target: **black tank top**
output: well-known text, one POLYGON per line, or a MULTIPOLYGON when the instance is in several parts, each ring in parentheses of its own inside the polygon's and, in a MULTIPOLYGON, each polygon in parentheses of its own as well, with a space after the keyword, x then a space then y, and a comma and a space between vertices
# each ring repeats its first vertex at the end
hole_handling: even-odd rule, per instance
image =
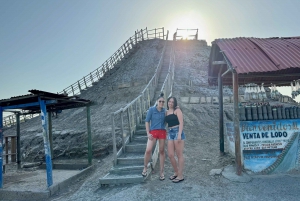
POLYGON ((178 118, 174 113, 174 112, 173 110, 173 114, 167 115, 165 118, 165 122, 168 123, 168 127, 173 127, 179 125, 179 121, 178 118))

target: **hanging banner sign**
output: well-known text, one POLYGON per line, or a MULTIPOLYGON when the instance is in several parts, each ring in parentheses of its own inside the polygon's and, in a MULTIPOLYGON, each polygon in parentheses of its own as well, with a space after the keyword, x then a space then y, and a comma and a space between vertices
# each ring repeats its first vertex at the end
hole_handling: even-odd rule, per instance
POLYGON ((276 121, 252 121, 240 122, 240 136, 242 144, 241 145, 242 150, 259 150, 278 149, 282 149, 285 147, 289 140, 295 132, 299 131, 300 126, 299 125, 299 121, 295 120, 280 120, 276 121))

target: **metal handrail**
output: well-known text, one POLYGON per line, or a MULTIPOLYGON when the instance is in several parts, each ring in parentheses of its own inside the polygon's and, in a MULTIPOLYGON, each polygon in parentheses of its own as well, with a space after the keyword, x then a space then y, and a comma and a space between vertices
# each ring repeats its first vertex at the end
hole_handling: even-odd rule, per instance
MULTIPOLYGON (((118 155, 125 151, 125 145, 128 140, 131 141, 133 136, 133 134, 136 130, 137 125, 141 122, 143 114, 150 106, 150 93, 151 87, 153 90, 153 96, 154 94, 154 90, 158 82, 157 80, 158 72, 160 72, 165 51, 167 41, 166 41, 158 64, 154 74, 144 89, 139 96, 122 108, 111 114, 112 122, 112 131, 113 149, 114 165, 118 164, 117 163, 117 159, 118 155), (120 113, 121 123, 121 127, 122 145, 119 150, 117 150, 116 135, 116 130, 115 117, 120 113), (123 119, 124 117, 124 113, 128 121, 129 135, 126 134, 124 130, 125 130, 123 119), (135 109, 131 108, 135 105, 135 109)), ((172 94, 172 88, 174 77, 174 70, 175 56, 173 48, 172 48, 171 52, 169 68, 168 73, 162 86, 161 91, 166 93, 165 94, 169 93, 169 98, 172 94)))
MULTIPOLYGON (((120 48, 99 67, 71 85, 62 90, 59 94, 63 94, 75 96, 81 93, 81 91, 91 86, 96 82, 100 80, 107 72, 115 67, 126 55, 130 53, 135 46, 140 42, 145 40, 156 39, 154 38, 164 39, 168 37, 164 32, 164 28, 157 28, 150 30, 146 29, 137 30, 134 35, 129 38, 120 48)), ((14 114, 3 118, 3 127, 8 127, 16 124, 16 118, 14 114)), ((39 116, 39 114, 35 114, 25 115, 25 114, 20 116, 20 121, 23 122, 34 117, 39 116)))

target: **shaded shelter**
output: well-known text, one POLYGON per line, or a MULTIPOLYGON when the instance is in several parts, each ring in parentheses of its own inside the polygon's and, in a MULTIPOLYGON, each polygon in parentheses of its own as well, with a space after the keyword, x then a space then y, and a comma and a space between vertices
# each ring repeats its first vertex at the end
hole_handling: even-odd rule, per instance
MULTIPOLYGON (((42 122, 43 131, 43 135, 45 154, 47 174, 47 183, 48 187, 52 185, 52 158, 53 154, 52 141, 52 126, 51 113, 61 111, 67 109, 82 107, 87 107, 87 118, 88 140, 88 154, 89 156, 88 161, 90 166, 92 158, 91 137, 90 114, 90 101, 88 100, 82 99, 76 96, 69 96, 62 94, 58 94, 37 90, 29 90, 30 94, 14 97, 7 99, 0 100, 0 167, 1 165, 0 174, 0 188, 4 187, 3 186, 3 172, 2 168, 3 164, 3 130, 2 132, 3 124, 3 111, 20 110, 25 111, 21 114, 33 114, 40 113, 42 122)), ((17 126, 17 160, 18 168, 22 167, 21 166, 20 135, 20 112, 16 112, 17 126)), ((6 147, 8 146, 6 143, 6 147)))
POLYGON ((289 86, 292 81, 300 79, 300 37, 287 37, 281 38, 277 37, 271 38, 251 38, 239 37, 241 38, 223 39, 217 39, 213 41, 209 59, 208 74, 208 81, 210 85, 218 85, 219 89, 220 118, 219 121, 220 148, 220 152, 224 154, 224 139, 223 116, 223 85, 233 85, 234 101, 234 122, 235 144, 235 151, 237 167, 237 174, 240 175, 242 167, 241 160, 241 154, 239 128, 238 95, 238 86, 250 83, 260 84, 264 82, 264 86, 270 86, 275 84, 277 86, 289 86))

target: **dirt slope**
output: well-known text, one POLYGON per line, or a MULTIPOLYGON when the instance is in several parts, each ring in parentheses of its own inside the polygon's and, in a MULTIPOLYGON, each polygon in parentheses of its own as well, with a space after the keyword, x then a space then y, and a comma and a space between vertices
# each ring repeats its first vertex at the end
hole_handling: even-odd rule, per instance
MULTIPOLYGON (((117 71, 94 84, 93 86, 83 91, 80 97, 91 100, 96 104, 91 107, 92 145, 94 158, 103 155, 109 152, 112 144, 111 135, 111 123, 110 114, 128 103, 139 95, 146 85, 146 80, 152 77, 161 55, 165 42, 158 39, 140 42, 133 53, 127 58, 120 63, 120 67, 117 71), (132 83, 133 81, 140 84, 134 87, 118 89, 116 86, 124 83, 132 83)), ((64 110, 57 118, 53 117, 53 138, 54 158, 75 158, 87 156, 87 139, 86 116, 86 108, 80 108, 78 109, 64 110)), ((40 118, 34 118, 24 123, 21 123, 21 151, 23 156, 22 161, 44 161, 44 153, 41 122, 40 118)), ((15 125, 11 128, 5 129, 4 134, 7 135, 15 134, 15 125)), ((121 138, 119 137, 117 142, 121 143, 121 138)))

